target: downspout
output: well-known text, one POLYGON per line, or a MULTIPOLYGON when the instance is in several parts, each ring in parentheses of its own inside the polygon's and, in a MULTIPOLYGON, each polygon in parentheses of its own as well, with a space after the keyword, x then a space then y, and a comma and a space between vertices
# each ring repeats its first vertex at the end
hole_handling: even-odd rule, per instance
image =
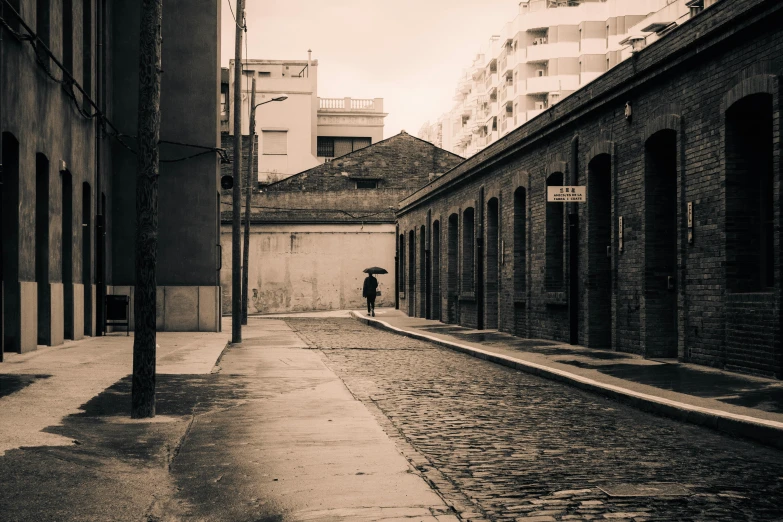
MULTIPOLYGON (((4 330, 4 277, 0 272, 0 362, 3 362, 4 356, 4 339, 5 335, 4 330)), ((0 197, 2 194, 2 185, 4 178, 2 158, 2 133, 3 111, 3 88, 4 82, 0 81, 0 197)), ((3 53, 5 28, 0 28, 0 75, 2 77, 4 60, 3 53)), ((5 0, 0 0, 0 17, 5 21, 4 10, 5 0)), ((2 246, 0 243, 0 270, 3 270, 2 265, 2 246)), ((0 225, 2 225, 2 217, 0 217, 0 225)))
POLYGON ((106 260, 104 239, 106 222, 105 218, 106 210, 103 206, 102 189, 102 138, 102 120, 105 113, 105 108, 103 104, 103 86, 105 71, 104 63, 105 15, 105 0, 99 0, 95 2, 96 8, 96 39, 95 47, 96 79, 95 104, 100 114, 95 120, 95 207, 96 211, 95 226, 95 246, 94 253, 95 259, 96 307, 96 336, 105 334, 104 302, 105 298, 105 266, 106 260))

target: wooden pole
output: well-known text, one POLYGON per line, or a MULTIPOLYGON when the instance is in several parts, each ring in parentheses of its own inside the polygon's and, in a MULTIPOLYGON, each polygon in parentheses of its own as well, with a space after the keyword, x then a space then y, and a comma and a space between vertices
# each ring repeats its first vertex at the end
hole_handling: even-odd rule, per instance
POLYGON ((139 68, 138 134, 138 149, 136 191, 135 289, 135 331, 133 351, 132 401, 131 418, 155 417, 156 351, 156 287, 157 223, 159 156, 161 76, 161 50, 162 0, 143 0, 141 10, 139 68))
POLYGON ((244 19, 244 0, 237 0, 234 77, 234 142, 233 165, 232 226, 232 343, 238 343, 242 342, 241 323, 241 263, 240 240, 241 200, 242 131, 241 122, 241 95, 242 63, 241 59, 243 26, 241 25, 244 19))
POLYGON ((242 325, 247 325, 248 305, 248 283, 249 247, 250 225, 251 209, 252 187, 254 182, 253 177, 254 144, 255 138, 255 100, 256 80, 254 76, 252 83, 250 103, 249 134, 250 141, 249 148, 246 185, 245 206, 245 219, 243 253, 242 288, 242 325))

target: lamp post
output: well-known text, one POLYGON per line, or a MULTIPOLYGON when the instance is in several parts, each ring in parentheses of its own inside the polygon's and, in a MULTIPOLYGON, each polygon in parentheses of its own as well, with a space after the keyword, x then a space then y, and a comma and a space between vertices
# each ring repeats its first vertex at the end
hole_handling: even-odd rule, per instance
POLYGON ((252 190, 251 181, 252 177, 254 153, 255 121, 255 109, 260 106, 269 103, 279 101, 283 101, 288 98, 287 94, 281 94, 276 97, 266 101, 256 104, 255 103, 256 79, 254 77, 252 81, 249 123, 249 135, 250 139, 246 186, 245 205, 245 221, 243 249, 242 282, 241 325, 247 325, 248 301, 248 284, 249 244, 252 190))

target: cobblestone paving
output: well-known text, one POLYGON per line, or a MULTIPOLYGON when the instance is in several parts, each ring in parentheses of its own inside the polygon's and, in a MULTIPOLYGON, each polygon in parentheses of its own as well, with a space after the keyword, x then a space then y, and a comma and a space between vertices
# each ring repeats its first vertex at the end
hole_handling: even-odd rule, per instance
POLYGON ((378 414, 380 423, 422 475, 465 520, 534 521, 585 520, 682 521, 783 520, 783 452, 637 411, 610 400, 432 345, 365 326, 351 319, 295 319, 287 321, 311 347, 322 349, 327 364, 338 373, 355 396, 378 414), (687 494, 678 496, 611 496, 603 491, 614 486, 635 485, 640 492, 669 484, 687 494))

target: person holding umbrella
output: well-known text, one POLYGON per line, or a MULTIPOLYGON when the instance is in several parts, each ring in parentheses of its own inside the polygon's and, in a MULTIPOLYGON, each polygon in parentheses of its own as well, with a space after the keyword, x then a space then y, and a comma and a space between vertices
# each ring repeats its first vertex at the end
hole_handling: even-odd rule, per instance
POLYGON ((362 296, 367 299, 367 305, 368 315, 375 316, 374 310, 375 306, 375 301, 377 293, 378 283, 377 279, 372 274, 379 273, 381 274, 388 273, 385 269, 378 267, 371 267, 364 270, 364 272, 368 274, 364 281, 363 288, 363 292, 362 296))

